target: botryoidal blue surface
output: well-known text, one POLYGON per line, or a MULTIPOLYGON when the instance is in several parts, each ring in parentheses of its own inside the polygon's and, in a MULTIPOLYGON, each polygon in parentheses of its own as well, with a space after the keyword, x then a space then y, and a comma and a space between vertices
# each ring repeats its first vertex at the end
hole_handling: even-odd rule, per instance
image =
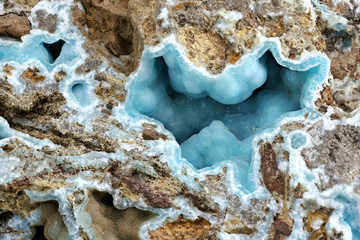
POLYGON ((287 62, 281 59, 275 42, 266 42, 262 48, 257 50, 256 54, 250 55, 241 65, 227 68, 222 74, 208 76, 200 70, 190 66, 180 55, 173 44, 169 44, 160 51, 154 53, 148 52, 144 54, 139 72, 135 76, 130 86, 130 96, 128 102, 128 110, 134 114, 142 114, 158 120, 173 134, 181 145, 182 151, 182 156, 192 163, 195 168, 199 169, 211 166, 219 162, 230 159, 236 163, 245 174, 252 155, 251 144, 253 136, 266 128, 270 128, 281 115, 304 108, 311 108, 313 95, 319 85, 326 79, 329 66, 327 58, 322 56, 309 57, 304 61, 297 63, 287 62))

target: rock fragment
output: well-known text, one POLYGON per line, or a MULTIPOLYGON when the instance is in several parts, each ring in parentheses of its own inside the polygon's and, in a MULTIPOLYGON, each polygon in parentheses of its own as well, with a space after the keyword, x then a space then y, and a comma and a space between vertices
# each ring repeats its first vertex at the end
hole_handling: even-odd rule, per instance
POLYGON ((12 13, 8 13, 10 14, 1 15, 0 18, 0 37, 2 36, 14 38, 20 40, 22 36, 23 36, 30 33, 31 29, 32 29, 31 24, 27 17, 24 15, 19 15, 12 13))

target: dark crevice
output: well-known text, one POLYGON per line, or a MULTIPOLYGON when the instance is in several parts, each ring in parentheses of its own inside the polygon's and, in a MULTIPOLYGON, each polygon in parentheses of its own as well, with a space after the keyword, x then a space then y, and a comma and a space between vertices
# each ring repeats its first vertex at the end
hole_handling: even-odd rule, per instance
POLYGON ((2 212, 0 215, 0 225, 2 225, 6 224, 8 220, 9 220, 14 216, 13 212, 7 211, 6 212, 2 212))
POLYGON ((63 217, 59 211, 59 203, 54 200, 44 202, 40 203, 41 215, 40 221, 31 227, 32 231, 35 235, 31 238, 34 240, 59 239, 68 239, 68 230, 66 225, 65 225, 63 217), (54 226, 57 229, 54 232, 54 226))
POLYGON ((112 195, 106 192, 94 191, 93 193, 94 199, 98 202, 103 204, 108 207, 110 207, 116 209, 116 208, 113 203, 113 199, 112 195))
POLYGON ((53 64, 60 55, 62 50, 62 48, 65 43, 65 41, 63 40, 59 40, 53 43, 47 43, 43 42, 42 44, 47 51, 49 55, 49 63, 53 64))
POLYGON ((33 238, 31 239, 36 240, 47 240, 47 239, 44 234, 44 226, 36 226, 35 229, 36 232, 33 238))

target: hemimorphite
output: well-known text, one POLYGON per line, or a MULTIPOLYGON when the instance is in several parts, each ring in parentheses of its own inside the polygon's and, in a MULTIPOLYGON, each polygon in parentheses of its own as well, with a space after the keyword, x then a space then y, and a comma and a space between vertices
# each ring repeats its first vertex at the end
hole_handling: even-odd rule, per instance
POLYGON ((192 162, 194 166, 198 169, 211 166, 217 163, 218 161, 230 159, 231 157, 240 153, 241 149, 240 144, 236 137, 231 133, 221 121, 213 121, 210 126, 205 128, 201 130, 199 134, 194 135, 191 137, 181 145, 184 157, 192 162))
POLYGON ((302 146, 306 143, 306 136, 305 136, 301 133, 298 133, 294 134, 291 138, 291 144, 292 148, 297 149, 302 146))
POLYGON ((82 107, 89 105, 90 101, 88 97, 88 93, 87 86, 85 83, 81 82, 74 82, 72 86, 71 87, 71 91, 74 96, 81 106, 84 106, 82 107))
POLYGON ((266 128, 272 127, 277 119, 284 114, 307 107, 311 107, 313 95, 320 83, 326 79, 329 66, 326 58, 321 56, 308 56, 299 62, 284 61, 278 53, 278 47, 275 42, 264 42, 262 47, 240 64, 226 69, 222 74, 210 75, 195 67, 189 65, 175 45, 167 44, 160 50, 145 52, 139 71, 134 75, 130 88, 130 96, 127 105, 128 110, 136 115, 140 113, 159 120, 176 138, 178 142, 182 144, 182 155, 197 168, 209 167, 220 161, 230 160, 234 155, 241 154, 240 166, 245 159, 249 163, 251 159, 251 141, 253 136, 266 128), (219 133, 232 139, 221 141, 221 137, 211 144, 206 148, 198 149, 191 146, 201 146, 210 139, 216 139, 201 136, 208 132, 216 132, 212 129, 220 124, 216 121, 213 126, 209 125, 215 120, 222 120, 223 126, 219 133), (237 153, 232 155, 231 150, 224 156, 212 148, 222 149, 231 142, 238 148, 237 153), (198 132, 199 136, 190 137, 198 132), (269 52, 265 51, 270 48, 269 52))
POLYGON ((264 64, 265 58, 258 59, 257 56, 250 56, 243 65, 231 69, 225 74, 213 77, 206 76, 185 64, 181 61, 181 57, 177 50, 171 48, 171 45, 170 48, 163 56, 168 68, 169 82, 173 89, 178 92, 193 98, 201 98, 208 96, 223 104, 235 104, 246 100, 252 93, 255 89, 260 87, 266 81, 266 68, 264 64))
POLYGON ((40 63, 48 69, 51 70, 55 67, 57 63, 61 63, 66 62, 70 63, 75 57, 73 47, 74 40, 68 39, 65 41, 61 39, 59 40, 55 40, 49 37, 45 37, 40 35, 41 36, 36 36, 26 40, 23 44, 18 43, 14 43, 6 45, 0 45, 0 61, 6 60, 7 61, 15 61, 21 64, 27 62, 31 60, 40 61, 40 63))

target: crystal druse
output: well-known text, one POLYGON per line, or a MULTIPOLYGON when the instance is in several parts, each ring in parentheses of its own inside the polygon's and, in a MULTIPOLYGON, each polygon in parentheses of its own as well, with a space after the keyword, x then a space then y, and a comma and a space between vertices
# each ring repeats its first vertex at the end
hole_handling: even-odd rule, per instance
POLYGON ((360 3, 344 1, 289 0, 271 1, 186 1, 88 0, 40 1, 7 0, 0 3, 0 117, 0 239, 360 239, 360 118, 358 103, 360 99, 360 48, 359 36, 360 3))

